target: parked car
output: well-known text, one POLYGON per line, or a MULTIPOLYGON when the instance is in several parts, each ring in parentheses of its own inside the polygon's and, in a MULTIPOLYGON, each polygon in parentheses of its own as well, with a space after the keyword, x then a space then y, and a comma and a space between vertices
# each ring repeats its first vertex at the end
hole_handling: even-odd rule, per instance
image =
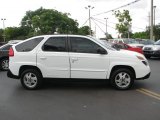
POLYGON ((0 42, 0 46, 4 45, 5 44, 7 43, 5 42, 0 42))
POLYGON ((17 43, 22 41, 24 40, 10 40, 7 42, 12 44, 13 43, 17 43))
POLYGON ((8 53, 11 46, 19 42, 11 42, 9 43, 8 43, 0 47, 0 70, 4 71, 8 70, 9 62, 9 57, 8 53))
POLYGON ((123 43, 119 44, 121 43, 117 44, 119 43, 115 44, 113 44, 112 47, 117 49, 121 49, 128 50, 136 52, 143 54, 143 52, 142 48, 138 47, 134 47, 123 43))
POLYGON ((152 40, 147 39, 143 39, 138 41, 140 42, 138 43, 145 45, 153 45, 154 43, 154 41, 152 40))
POLYGON ((145 79, 149 78, 150 74, 150 68, 147 59, 141 54, 135 52, 129 51, 118 51, 110 47, 103 44, 94 38, 85 36, 75 35, 46 35, 34 37, 12 46, 9 51, 9 66, 8 77, 13 78, 20 79, 22 86, 27 89, 32 90, 36 89, 42 86, 44 78, 57 78, 55 79, 61 78, 66 79, 103 79, 110 80, 111 85, 118 89, 125 90, 130 88, 133 84, 134 80, 145 79))
POLYGON ((147 45, 143 47, 143 50, 144 54, 147 58, 154 57, 160 57, 160 40, 159 40, 152 45, 147 45))
POLYGON ((143 54, 143 52, 142 48, 137 47, 133 47, 129 45, 122 43, 112 43, 108 42, 105 40, 101 40, 103 43, 114 48, 118 50, 123 49, 124 50, 128 50, 136 52, 143 54))
MULTIPOLYGON (((117 39, 113 39, 111 40, 113 44, 114 43, 122 44, 123 43, 133 47, 136 47, 143 48, 144 45, 140 43, 134 39, 129 38, 131 39, 127 38, 119 38, 117 39)), ((109 42, 110 42, 110 41, 109 40, 109 42)))

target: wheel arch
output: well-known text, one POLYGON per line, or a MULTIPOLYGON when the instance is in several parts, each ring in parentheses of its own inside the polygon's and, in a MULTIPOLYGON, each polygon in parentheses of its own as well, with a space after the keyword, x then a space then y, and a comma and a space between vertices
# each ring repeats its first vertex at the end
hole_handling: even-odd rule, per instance
POLYGON ((134 79, 136 79, 136 73, 133 67, 126 65, 116 65, 114 66, 113 66, 110 72, 109 79, 110 79, 114 71, 121 68, 129 69, 132 73, 133 71, 134 79))
POLYGON ((10 58, 7 56, 2 56, 4 57, 0 57, 0 61, 7 58, 8 59, 10 58))
POLYGON ((37 66, 28 65, 24 65, 20 67, 19 73, 19 77, 20 77, 23 71, 29 69, 34 69, 38 71, 42 76, 43 78, 43 75, 41 71, 37 66))

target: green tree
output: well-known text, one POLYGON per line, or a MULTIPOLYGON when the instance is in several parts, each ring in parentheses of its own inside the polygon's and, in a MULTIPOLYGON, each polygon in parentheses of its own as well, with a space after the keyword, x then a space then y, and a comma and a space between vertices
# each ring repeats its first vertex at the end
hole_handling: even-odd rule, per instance
POLYGON ((107 38, 109 39, 113 39, 112 35, 110 34, 109 33, 107 38))
POLYGON ((6 39, 6 40, 10 40, 23 39, 21 40, 28 38, 28 34, 30 29, 26 26, 27 27, 24 26, 22 27, 9 27, 5 29, 6 39))
MULTIPOLYGON (((137 38, 146 39, 150 39, 150 27, 146 27, 146 30, 142 32, 137 32, 133 34, 133 38, 137 38)), ((160 24, 156 25, 155 25, 153 29, 155 38, 156 41, 160 39, 160 33, 159 35, 160 31, 160 24)))
MULTIPOLYGON (((155 39, 156 41, 160 39, 160 24, 156 25, 155 25, 153 29, 153 33, 155 37, 155 39)), ((149 26, 146 32, 148 32, 148 34, 150 30, 149 26)))
POLYGON ((64 34, 68 33, 75 34, 78 32, 78 25, 77 21, 72 19, 68 17, 70 15, 67 13, 62 13, 52 9, 43 9, 42 7, 34 11, 27 11, 25 16, 24 17, 21 22, 22 26, 26 26, 30 28, 30 33, 29 33, 32 37, 33 35, 48 34, 54 34, 54 32, 58 32, 59 33, 64 34))
POLYGON ((0 29, 0 42, 3 42, 3 29, 0 29))
POLYGON ((118 30, 118 31, 121 35, 123 37, 128 37, 126 35, 128 34, 125 34, 129 32, 129 27, 130 27, 132 23, 131 24, 132 20, 128 10, 123 10, 123 12, 122 12, 118 10, 119 11, 115 11, 114 14, 116 18, 117 18, 119 23, 116 24, 116 30, 118 30))
POLYGON ((147 31, 143 31, 145 32, 137 32, 133 34, 132 38, 136 38, 145 39, 149 39, 149 35, 147 31))
POLYGON ((89 26, 84 26, 78 29, 78 34, 83 35, 89 35, 90 34, 90 30, 89 26))

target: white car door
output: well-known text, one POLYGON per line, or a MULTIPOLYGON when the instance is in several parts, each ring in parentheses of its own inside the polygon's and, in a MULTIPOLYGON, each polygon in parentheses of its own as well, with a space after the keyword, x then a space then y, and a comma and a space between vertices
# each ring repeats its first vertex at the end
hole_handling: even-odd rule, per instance
POLYGON ((69 54, 67 50, 66 43, 67 37, 50 37, 38 51, 37 56, 37 65, 41 70, 43 74, 43 77, 48 78, 70 78, 70 67, 69 58, 69 54))
POLYGON ((69 38, 70 44, 70 52, 69 52, 71 67, 71 78, 81 78, 98 79, 106 79, 107 74, 109 66, 109 55, 108 55, 106 50, 102 47, 93 41, 92 41, 89 39, 81 37, 71 37, 69 38), (102 52, 106 52, 106 54, 103 54, 97 53, 98 48, 99 49, 104 51, 102 52))

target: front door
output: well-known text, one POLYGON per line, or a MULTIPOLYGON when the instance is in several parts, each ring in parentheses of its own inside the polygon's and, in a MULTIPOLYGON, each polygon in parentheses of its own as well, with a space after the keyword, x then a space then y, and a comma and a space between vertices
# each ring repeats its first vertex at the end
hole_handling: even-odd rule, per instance
POLYGON ((107 54, 102 54, 104 55, 97 53, 98 48, 99 49, 105 49, 95 42, 89 39, 81 37, 71 37, 69 38, 70 44, 70 52, 69 52, 71 67, 71 78, 81 78, 98 79, 106 79, 107 74, 109 66, 109 55, 107 54))

